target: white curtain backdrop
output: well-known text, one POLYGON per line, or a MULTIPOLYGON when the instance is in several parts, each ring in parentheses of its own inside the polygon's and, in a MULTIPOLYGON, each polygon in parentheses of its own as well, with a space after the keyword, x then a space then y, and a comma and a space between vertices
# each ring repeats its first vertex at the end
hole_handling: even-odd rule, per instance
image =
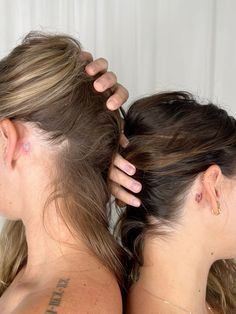
POLYGON ((230 0, 0 0, 0 58, 4 55, 21 40, 24 35, 31 30, 38 30, 53 31, 69 33, 79 38, 84 48, 92 52, 95 57, 104 56, 109 60, 111 69, 117 73, 119 80, 130 90, 131 100, 145 94, 164 89, 186 89, 206 98, 213 99, 225 106, 236 115, 235 90, 236 58, 236 0, 230 0))
POLYGON ((54 31, 68 33, 77 37, 85 49, 93 53, 94 57, 103 56, 109 60, 111 69, 117 74, 119 81, 127 87, 130 93, 130 101, 140 96, 165 89, 180 89, 188 90, 202 97, 216 101, 229 110, 232 114, 236 115, 235 89, 236 59, 236 0, 230 0, 0 0, 0 58, 5 55, 31 30, 54 31))

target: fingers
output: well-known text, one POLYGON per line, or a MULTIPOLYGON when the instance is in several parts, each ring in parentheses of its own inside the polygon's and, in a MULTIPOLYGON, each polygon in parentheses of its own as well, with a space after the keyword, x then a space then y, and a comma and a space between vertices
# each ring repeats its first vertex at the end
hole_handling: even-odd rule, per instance
POLYGON ((117 78, 115 74, 116 73, 110 72, 106 72, 98 78, 94 83, 94 88, 99 92, 103 92, 108 89, 115 86, 117 83, 117 78))
POLYGON ((86 61, 91 62, 93 61, 93 57, 92 54, 86 51, 82 51, 80 57, 82 61, 86 61))
MULTIPOLYGON (((98 92, 102 92, 110 88, 112 88, 113 92, 113 95, 108 99, 107 104, 108 109, 112 110, 116 110, 126 102, 129 96, 127 89, 120 84, 117 83, 117 79, 116 75, 112 72, 107 72, 108 67, 108 63, 106 59, 102 58, 100 58, 91 62, 85 67, 85 71, 86 71, 88 75, 93 76, 99 73, 103 73, 94 83, 94 87, 98 92)), ((92 55, 86 52, 84 52, 83 51, 84 57, 89 58, 92 60, 92 55)))
POLYGON ((122 106, 127 100, 129 96, 128 90, 123 86, 119 84, 115 85, 114 94, 108 99, 107 104, 108 109, 113 110, 115 110, 122 106))
POLYGON ((121 147, 126 148, 128 146, 129 142, 128 138, 123 134, 121 134, 120 141, 120 143, 121 147))
POLYGON ((130 205, 137 207, 141 206, 141 201, 131 193, 125 190, 125 188, 135 193, 139 193, 141 191, 142 187, 141 183, 130 177, 136 173, 136 168, 119 154, 116 154, 113 165, 111 169, 109 177, 112 182, 112 193, 115 197, 115 198, 124 203, 130 205))
POLYGON ((112 194, 116 197, 115 198, 124 203, 135 207, 139 207, 141 205, 141 201, 136 197, 124 190, 122 187, 115 183, 112 183, 111 190, 112 194))
POLYGON ((117 168, 113 166, 111 169, 110 175, 110 179, 114 182, 118 184, 135 193, 139 193, 140 192, 142 188, 141 183, 140 183, 134 179, 117 168))
POLYGON ((116 154, 113 164, 119 169, 126 173, 127 174, 131 176, 135 174, 136 170, 135 166, 130 163, 119 154, 116 154))
POLYGON ((115 201, 116 205, 122 208, 126 206, 126 205, 128 205, 123 202, 117 199, 115 199, 115 201))
POLYGON ((108 64, 107 60, 103 58, 100 58, 90 63, 85 67, 85 72, 86 70, 87 74, 93 76, 97 74, 102 72, 106 72, 108 68, 108 64))

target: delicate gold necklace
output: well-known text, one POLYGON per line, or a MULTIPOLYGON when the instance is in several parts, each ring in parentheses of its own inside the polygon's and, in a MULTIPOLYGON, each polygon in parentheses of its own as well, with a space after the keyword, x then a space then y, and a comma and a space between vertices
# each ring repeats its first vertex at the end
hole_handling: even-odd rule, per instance
MULTIPOLYGON (((163 302, 164 303, 172 306, 179 309, 184 312, 189 314, 193 314, 194 313, 186 309, 171 302, 165 299, 151 293, 145 289, 144 290, 156 298, 157 298, 163 302)), ((209 313, 213 313, 213 309, 209 306, 211 305, 206 304, 207 309, 208 313, 211 312, 209 313)))

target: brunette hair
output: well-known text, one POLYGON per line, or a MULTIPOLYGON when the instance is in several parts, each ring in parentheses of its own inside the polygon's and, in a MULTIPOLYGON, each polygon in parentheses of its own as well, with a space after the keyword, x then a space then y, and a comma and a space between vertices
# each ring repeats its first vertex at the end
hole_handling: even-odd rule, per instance
MULTIPOLYGON (((122 284, 123 269, 121 260, 122 256, 122 250, 109 231, 108 217, 109 213, 106 205, 110 197, 110 190, 108 184, 108 174, 114 155, 118 150, 121 131, 121 123, 119 113, 110 111, 106 108, 106 102, 110 93, 97 93, 93 87, 94 78, 89 77, 85 72, 86 63, 81 59, 81 47, 77 40, 69 36, 31 32, 24 39, 22 43, 0 62, 0 119, 6 118, 31 124, 46 143, 48 151, 56 151, 54 163, 55 167, 55 175, 53 179, 54 193, 48 197, 47 204, 52 201, 63 200, 63 206, 58 206, 58 212, 64 220, 66 225, 75 237, 82 237, 90 250, 116 277, 119 283, 122 284)), ((27 246, 24 226, 21 221, 8 221, 3 228, 0 241, 1 250, 0 271, 0 296, 13 280, 18 272, 27 263, 27 246)))
MULTIPOLYGON (((137 172, 134 177, 142 183, 143 188, 139 195, 143 205, 138 209, 131 206, 127 206, 118 224, 122 243, 129 255, 128 259, 130 282, 137 278, 139 268, 143 263, 142 253, 145 234, 165 235, 162 227, 168 225, 174 225, 177 221, 180 213, 179 209, 185 198, 186 193, 198 175, 212 165, 217 164, 221 169, 224 175, 230 177, 235 175, 236 155, 236 123, 234 118, 229 116, 226 111, 210 103, 204 105, 197 102, 191 94, 184 92, 170 92, 158 94, 136 101, 128 111, 125 123, 125 133, 131 143, 122 152, 123 157, 136 166, 137 172)), ((236 293, 235 289, 236 279, 236 265, 234 260, 218 260, 212 266, 209 274, 207 290, 207 302, 215 309, 221 313, 234 313, 236 306, 236 293)))

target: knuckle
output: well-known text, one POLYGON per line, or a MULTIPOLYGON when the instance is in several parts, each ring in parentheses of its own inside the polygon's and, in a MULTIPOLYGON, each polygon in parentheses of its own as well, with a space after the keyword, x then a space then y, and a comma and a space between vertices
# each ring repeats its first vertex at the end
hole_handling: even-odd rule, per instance
POLYGON ((112 168, 110 172, 110 175, 109 176, 111 180, 116 181, 117 180, 117 176, 116 169, 114 168, 112 168))
POLYGON ((85 58, 89 60, 93 60, 93 57, 91 53, 87 51, 84 51, 83 53, 85 58))
POLYGON ((118 186, 113 186, 112 191, 113 196, 114 196, 118 199, 120 199, 121 195, 120 197, 121 193, 121 188, 118 186))
POLYGON ((124 89, 126 99, 130 98, 129 97, 129 93, 127 89, 123 87, 124 89))
POLYGON ((126 100, 127 98, 128 100, 129 94, 129 93, 127 89, 122 85, 119 85, 120 92, 126 100))
POLYGON ((87 66, 91 64, 93 60, 93 58, 92 54, 86 51, 82 51, 81 53, 81 57, 80 55, 82 61, 86 61, 90 62, 87 66))
POLYGON ((121 104, 123 101, 123 99, 121 95, 117 93, 112 96, 113 100, 116 104, 121 104))
POLYGON ((113 182, 111 182, 111 188, 112 194, 115 194, 120 187, 117 183, 113 182))
POLYGON ((108 61, 104 58, 100 57, 102 58, 98 58, 97 61, 97 63, 98 67, 103 68, 107 68, 108 66, 108 61))
POLYGON ((112 172, 110 176, 111 180, 112 180, 116 183, 119 184, 124 185, 125 183, 126 178, 124 176, 121 170, 115 168, 112 172))
POLYGON ((107 74, 111 80, 114 80, 112 81, 117 82, 117 77, 115 73, 111 71, 108 71, 107 74))
POLYGON ((125 201, 125 199, 126 199, 124 190, 120 187, 117 189, 117 193, 116 197, 120 200, 125 201))

